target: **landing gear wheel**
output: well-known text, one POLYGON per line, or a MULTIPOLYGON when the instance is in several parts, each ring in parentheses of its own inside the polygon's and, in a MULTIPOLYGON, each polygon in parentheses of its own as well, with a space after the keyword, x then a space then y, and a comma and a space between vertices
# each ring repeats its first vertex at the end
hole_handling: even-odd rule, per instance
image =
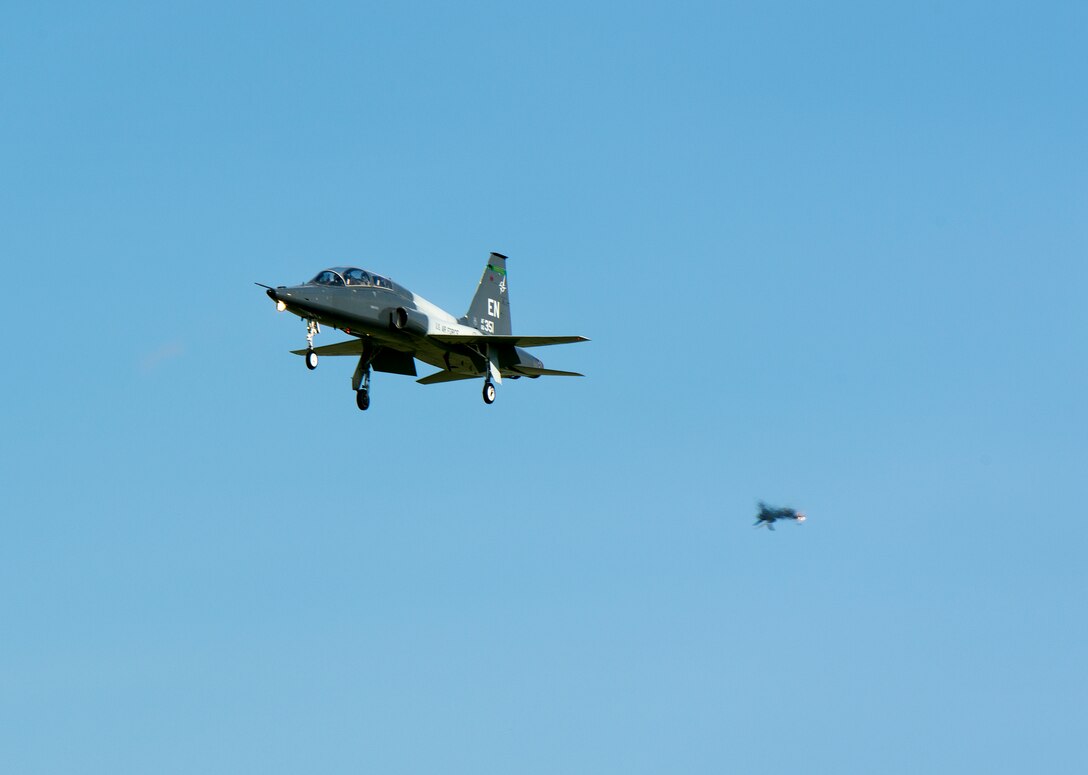
POLYGON ((494 386, 490 381, 484 384, 483 393, 483 399, 486 404, 492 404, 496 398, 496 390, 494 386))
POLYGON ((368 409, 370 402, 368 390, 364 389, 360 389, 356 391, 356 399, 359 410, 364 411, 368 409))
POLYGON ((311 349, 306 352, 305 359, 306 365, 309 370, 313 370, 317 368, 318 362, 318 356, 314 350, 311 349))

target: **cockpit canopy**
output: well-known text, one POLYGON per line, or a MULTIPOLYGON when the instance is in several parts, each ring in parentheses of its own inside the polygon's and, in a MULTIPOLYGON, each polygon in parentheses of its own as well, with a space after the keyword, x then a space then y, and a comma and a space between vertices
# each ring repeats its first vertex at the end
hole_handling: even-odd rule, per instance
POLYGON ((335 267, 321 271, 308 284, 337 287, 347 286, 358 287, 372 287, 393 290, 393 283, 386 278, 369 273, 362 269, 351 267, 335 267))
POLYGON ((351 268, 346 271, 344 275, 345 282, 349 285, 362 286, 368 286, 372 284, 371 276, 364 270, 356 268, 351 268))
POLYGON ((336 272, 332 270, 324 270, 317 275, 311 280, 311 284, 329 286, 341 286, 345 285, 344 279, 336 272))

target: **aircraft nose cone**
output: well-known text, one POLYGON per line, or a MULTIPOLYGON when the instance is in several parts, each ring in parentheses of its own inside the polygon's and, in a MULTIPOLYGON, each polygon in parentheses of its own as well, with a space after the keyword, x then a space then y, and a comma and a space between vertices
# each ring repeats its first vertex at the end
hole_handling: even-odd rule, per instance
POLYGON ((275 302, 277 311, 281 312, 287 309, 287 300, 291 298, 292 294, 286 290, 283 286, 276 288, 270 288, 266 290, 267 295, 275 302))

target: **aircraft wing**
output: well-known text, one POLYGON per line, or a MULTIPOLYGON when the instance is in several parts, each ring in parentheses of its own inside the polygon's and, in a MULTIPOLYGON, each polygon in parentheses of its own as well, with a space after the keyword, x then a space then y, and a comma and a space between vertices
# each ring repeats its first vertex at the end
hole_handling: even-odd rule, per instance
POLYGON ((417 380, 419 384, 429 385, 461 380, 477 378, 479 375, 466 374, 458 372, 443 370, 424 377, 417 380))
POLYGON ((529 377, 546 376, 571 376, 582 377, 584 374, 566 371, 532 367, 531 366, 519 365, 511 368, 519 373, 529 377))
MULTIPOLYGON (((413 376, 417 375, 413 354, 386 347, 379 349, 371 362, 371 366, 375 371, 413 376)), ((337 343, 314 348, 314 352, 319 356, 357 356, 362 354, 364 344, 362 339, 351 339, 337 343)), ((290 351, 294 354, 305 355, 308 351, 304 349, 290 351)))
MULTIPOLYGON (((363 340, 358 338, 354 338, 348 340, 333 344, 321 346, 314 348, 314 352, 321 356, 346 356, 353 355, 357 356, 361 354, 363 350, 363 340)), ((306 355, 308 351, 304 349, 290 351, 294 354, 299 355, 306 355)))
MULTIPOLYGON (((483 374, 469 374, 443 370, 417 380, 418 383, 426 385, 437 384, 454 381, 479 378, 483 374)), ((531 377, 548 376, 564 376, 581 377, 585 375, 579 373, 519 365, 510 368, 515 377, 519 375, 531 377)))
POLYGON ((507 345, 525 347, 532 347, 589 341, 586 337, 578 336, 525 336, 511 335, 507 336, 482 334, 480 335, 430 335, 430 339, 439 342, 449 344, 474 344, 507 345))

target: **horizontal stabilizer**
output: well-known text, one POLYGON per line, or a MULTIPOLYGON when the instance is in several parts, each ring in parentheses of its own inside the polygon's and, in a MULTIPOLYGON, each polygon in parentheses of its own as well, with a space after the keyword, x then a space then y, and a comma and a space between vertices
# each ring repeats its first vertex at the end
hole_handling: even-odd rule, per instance
POLYGON ((430 335, 430 339, 439 342, 449 344, 480 344, 501 346, 505 345, 525 347, 532 347, 590 341, 586 338, 581 336, 512 336, 482 335, 430 335))
POLYGON ((444 370, 435 373, 423 378, 417 380, 418 383, 428 385, 461 380, 477 378, 479 375, 468 374, 444 370))
POLYGON ((572 372, 527 366, 522 365, 514 367, 514 370, 523 375, 531 377, 546 376, 563 376, 580 377, 584 376, 583 374, 572 372))

